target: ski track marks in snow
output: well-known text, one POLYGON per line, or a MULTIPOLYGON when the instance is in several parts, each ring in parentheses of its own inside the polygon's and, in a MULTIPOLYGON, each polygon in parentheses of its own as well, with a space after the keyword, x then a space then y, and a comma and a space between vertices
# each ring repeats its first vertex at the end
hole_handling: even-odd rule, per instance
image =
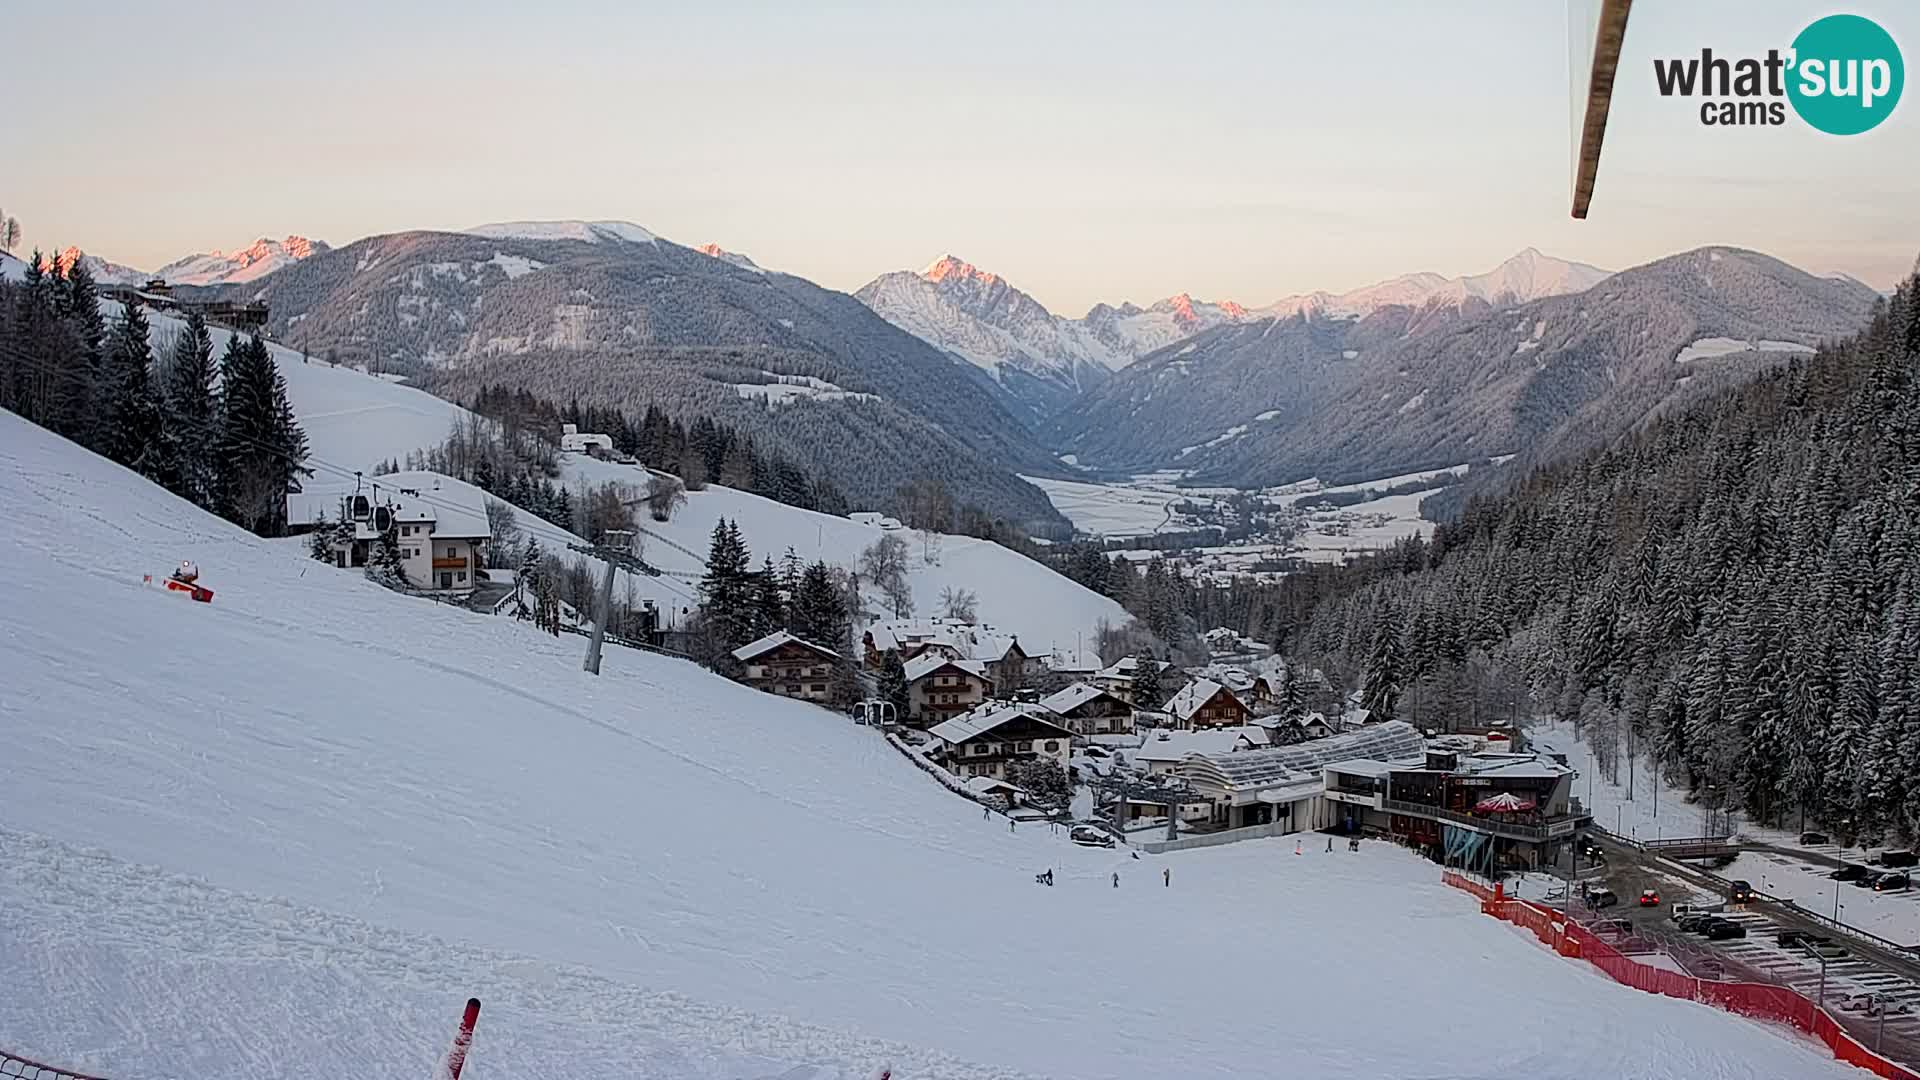
POLYGON ((0 961, 8 992, 0 997, 0 1030, 42 1057, 117 1080, 190 1075, 198 1080, 326 1076, 417 1078, 428 1076, 451 1036, 465 996, 481 996, 484 1006, 469 1064, 474 1077, 558 1075, 672 1077, 693 1080, 861 1080, 890 1063, 898 1076, 948 1080, 1014 1079, 1022 1075, 911 1047, 694 1001, 686 996, 623 984, 583 969, 391 930, 275 898, 248 895, 29 834, 0 829, 0 961), (68 1002, 58 1018, 41 1003, 68 1002))

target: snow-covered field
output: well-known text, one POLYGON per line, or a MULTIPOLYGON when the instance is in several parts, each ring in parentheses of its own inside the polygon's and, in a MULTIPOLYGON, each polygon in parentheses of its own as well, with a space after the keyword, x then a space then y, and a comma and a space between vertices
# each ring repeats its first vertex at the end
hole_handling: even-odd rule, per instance
POLYGON ((580 673, 578 640, 395 595, 221 523, 73 445, 0 413, 1 569, 14 590, 0 617, 0 738, 8 771, 0 822, 0 1027, 9 1048, 116 1078, 422 1077, 469 993, 486 1000, 470 1075, 848 1079, 890 1060, 901 1078, 1044 1074, 1091 1077, 1806 1078, 1858 1076, 1809 1043, 1703 1006, 1637 993, 1560 958, 1438 883, 1433 867, 1388 846, 1297 856, 1285 841, 1252 842, 1141 862, 982 818, 875 738, 825 711, 736 688, 684 662, 614 650, 600 679, 580 673), (206 606, 138 584, 183 557, 196 558, 219 596, 206 606), (1050 866, 1061 884, 1042 890, 1031 875, 1050 866))
MULTIPOLYGON (((1388 546, 1411 535, 1430 536, 1434 523, 1420 517, 1419 502, 1470 471, 1468 464, 1354 483, 1326 486, 1315 478, 1244 494, 1273 506, 1291 505, 1316 496, 1386 489, 1405 484, 1431 482, 1431 486, 1413 493, 1388 495, 1349 506, 1311 512, 1304 530, 1288 545, 1253 543, 1191 549, 1201 557, 1197 565, 1202 571, 1229 575, 1252 573, 1254 564, 1290 557, 1319 562, 1341 562, 1388 546)), ((1222 488, 1181 488, 1181 473, 1140 474, 1124 484, 1023 477, 1043 490, 1054 505, 1081 532, 1113 538, 1148 535, 1166 528, 1186 528, 1198 523, 1173 511, 1173 504, 1188 500, 1203 505, 1240 492, 1222 488)), ((1120 554, 1145 560, 1163 552, 1142 550, 1120 554)))
POLYGON ((1183 498, 1178 492, 1142 486, 1119 485, 1024 476, 1025 480, 1042 489, 1054 506, 1081 532, 1114 537, 1152 534, 1171 521, 1171 505, 1183 498))
MULTIPOLYGON (((468 411, 433 395, 348 368, 302 362, 299 352, 272 346, 293 407, 308 435, 315 475, 303 483, 307 493, 295 506, 306 516, 319 507, 332 514, 339 495, 355 489, 354 472, 438 443, 468 411)), ((948 587, 976 592, 980 619, 1021 636, 1023 648, 1032 656, 1089 641, 1099 619, 1122 625, 1128 617, 1119 605, 998 544, 966 537, 942 536, 930 545, 919 532, 902 532, 910 546, 910 579, 917 613, 937 614, 941 592, 948 587)), ((695 603, 694 581, 702 574, 712 529, 721 517, 738 522, 756 563, 765 555, 778 559, 790 545, 805 560, 824 559, 831 565, 856 566, 861 551, 881 536, 880 530, 839 517, 807 511, 733 489, 714 486, 688 494, 688 505, 665 524, 642 517, 644 558, 669 573, 665 579, 634 578, 635 594, 676 612, 695 603)), ((567 454, 562 480, 571 486, 616 481, 645 490, 646 470, 567 454)), ((519 523, 552 550, 572 538, 524 512, 519 523)), ((179 321, 154 314, 156 336, 177 329, 179 321)), ((226 347, 226 331, 212 330, 216 356, 226 347)), ((103 305, 111 317, 119 306, 103 305)))

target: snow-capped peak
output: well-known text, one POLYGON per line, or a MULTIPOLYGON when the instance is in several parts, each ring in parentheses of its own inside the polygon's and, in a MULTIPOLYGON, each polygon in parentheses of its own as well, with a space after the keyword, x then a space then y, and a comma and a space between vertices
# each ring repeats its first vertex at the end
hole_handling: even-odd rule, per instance
POLYGON ((927 266, 919 275, 927 280, 936 283, 952 279, 959 279, 976 281, 985 286, 1004 284, 1004 279, 993 273, 981 269, 950 254, 946 254, 927 266))
POLYGON ((617 221, 552 220, 548 221, 522 221, 485 224, 463 230, 468 234, 494 239, 517 239, 542 241, 575 240, 589 243, 616 242, 658 244, 660 237, 648 230, 631 222, 617 221))
POLYGON ((326 243, 291 234, 282 240, 260 238, 247 247, 228 252, 216 250, 183 258, 160 268, 153 274, 174 284, 195 285, 247 282, 329 249, 326 243))
POLYGON ((1420 307, 1435 302, 1456 306, 1474 298, 1492 303, 1522 303, 1547 297, 1585 291, 1612 273, 1586 264, 1551 257, 1530 246, 1485 273, 1452 278, 1430 272, 1405 274, 1340 294, 1319 291, 1287 297, 1259 310, 1265 314, 1286 316, 1298 313, 1345 315, 1365 315, 1386 306, 1420 307))
POLYGON ((728 263, 737 267, 759 273, 765 273, 764 269, 760 267, 749 257, 743 254, 728 251, 713 243, 705 243, 694 249, 700 253, 728 263))
POLYGON ((136 285, 145 283, 151 276, 141 270, 108 261, 98 256, 86 254, 76 247, 71 247, 50 255, 41 255, 40 265, 43 271, 61 277, 67 276, 75 264, 84 265, 94 281, 102 285, 136 285))

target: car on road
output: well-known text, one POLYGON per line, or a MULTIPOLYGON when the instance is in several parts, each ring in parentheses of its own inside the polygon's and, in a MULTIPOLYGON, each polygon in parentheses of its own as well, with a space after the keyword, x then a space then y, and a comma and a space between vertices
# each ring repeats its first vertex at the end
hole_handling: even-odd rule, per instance
POLYGON ((1877 876, 1872 887, 1877 892, 1905 890, 1910 887, 1910 876, 1906 873, 1889 872, 1877 876))
POLYGON ((1747 937, 1747 931, 1744 925, 1727 919, 1717 918, 1708 921, 1705 931, 1705 936, 1710 940, 1722 940, 1747 937))
POLYGON ((1859 864, 1843 863, 1839 868, 1828 873, 1827 877, 1832 880, 1846 882, 1854 882, 1869 875, 1871 871, 1865 866, 1859 864))
POLYGON ((1729 898, 1732 903, 1751 903, 1757 898, 1755 891, 1750 882, 1744 879, 1735 879, 1730 882, 1729 898))
POLYGON ((1070 840, 1076 844, 1083 846, 1111 848, 1115 846, 1115 838, 1103 827, 1089 823, 1079 823, 1072 827, 1069 834, 1070 840))
POLYGON ((1649 888, 1643 890, 1639 896, 1637 904, 1641 907, 1658 907, 1662 901, 1657 889, 1649 888))
POLYGON ((1806 845, 1825 845, 1831 842, 1825 833, 1815 832, 1803 832, 1799 838, 1799 843, 1806 845))

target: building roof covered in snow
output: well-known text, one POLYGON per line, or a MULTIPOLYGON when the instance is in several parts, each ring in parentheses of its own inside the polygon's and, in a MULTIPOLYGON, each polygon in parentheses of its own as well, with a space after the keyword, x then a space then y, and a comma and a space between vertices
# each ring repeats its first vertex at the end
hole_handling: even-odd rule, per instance
POLYGON ((889 530, 898 530, 904 526, 897 518, 878 512, 861 511, 848 513, 846 518, 859 524, 889 530))
POLYGON ((1222 691, 1231 692, 1228 688, 1208 679, 1196 679, 1182 688, 1166 705, 1167 711, 1181 721, 1189 721, 1210 701, 1222 691))
POLYGON ((1071 738, 1071 732, 1060 726, 1052 715, 1037 706, 994 701, 932 727, 927 733, 934 738, 950 744, 958 744, 987 734, 1016 719, 1026 718, 1058 731, 1061 738, 1071 738))
POLYGON ((1196 754, 1226 753, 1234 751, 1243 733, 1238 727, 1213 730, 1190 731, 1162 730, 1145 740, 1139 749, 1131 755, 1134 760, 1145 762, 1178 762, 1196 754))
POLYGON ((733 651, 732 655, 738 660, 746 662, 789 643, 796 643, 808 649, 828 657, 838 658, 838 654, 831 650, 807 641, 781 629, 733 651))
POLYGON ((1385 776, 1397 766, 1391 762, 1362 758, 1354 758, 1331 762, 1323 766, 1324 769, 1349 775, 1377 778, 1385 776))
POLYGON ((1206 679, 1224 686, 1238 694, 1248 692, 1255 686, 1255 679, 1252 674, 1241 668, 1228 664, 1216 663, 1199 667, 1187 669, 1189 674, 1200 679, 1206 679))
MULTIPOLYGON (((1053 694, 1041 699, 1040 705, 1056 713, 1065 714, 1097 698, 1104 696, 1112 697, 1105 690, 1085 682, 1076 682, 1053 694)), ((1114 698, 1117 703, 1121 699, 1114 698)))
MULTIPOLYGON (((1133 656, 1126 656, 1098 672, 1098 677, 1105 679, 1131 680, 1137 672, 1140 658, 1133 656)), ((1173 665, 1167 661, 1155 661, 1160 671, 1164 672, 1173 665)))
POLYGON ((904 665, 905 676, 908 682, 916 682, 928 675, 947 667, 953 667, 983 679, 987 678, 985 668, 981 663, 970 660, 956 660, 938 653, 928 652, 915 657, 904 665))

